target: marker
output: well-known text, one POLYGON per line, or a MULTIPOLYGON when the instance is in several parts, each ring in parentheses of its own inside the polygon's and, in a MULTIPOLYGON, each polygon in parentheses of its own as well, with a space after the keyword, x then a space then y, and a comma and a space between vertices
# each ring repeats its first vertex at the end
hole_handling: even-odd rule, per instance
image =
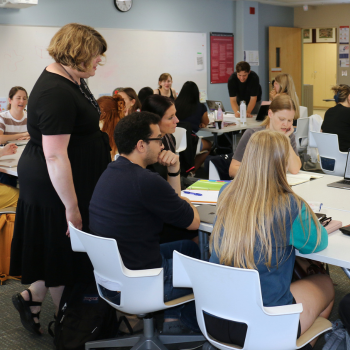
POLYGON ((188 191, 183 191, 183 193, 188 194, 199 196, 202 196, 202 194, 198 193, 196 193, 188 191))

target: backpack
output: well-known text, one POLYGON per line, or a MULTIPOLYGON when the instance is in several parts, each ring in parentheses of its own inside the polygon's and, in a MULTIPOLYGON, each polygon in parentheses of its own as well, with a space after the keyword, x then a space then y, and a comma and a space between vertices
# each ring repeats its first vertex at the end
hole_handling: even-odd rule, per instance
POLYGON ((116 315, 116 310, 98 295, 96 284, 76 283, 74 286, 65 286, 61 299, 58 313, 56 319, 49 324, 49 334, 54 337, 54 344, 57 350, 84 350, 86 342, 102 339, 110 338, 114 336, 117 330, 116 315), (54 322, 54 332, 52 332, 51 327, 54 322))
POLYGON ((350 339, 349 334, 344 327, 343 323, 339 319, 333 322, 332 323, 332 330, 326 333, 325 334, 325 338, 326 342, 322 350, 350 350, 350 339))

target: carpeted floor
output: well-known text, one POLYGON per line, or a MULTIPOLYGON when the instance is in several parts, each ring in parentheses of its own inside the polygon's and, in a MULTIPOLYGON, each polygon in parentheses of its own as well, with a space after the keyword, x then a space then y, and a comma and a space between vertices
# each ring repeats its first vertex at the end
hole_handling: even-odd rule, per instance
MULTIPOLYGON (((41 316, 41 323, 45 330, 44 336, 36 336, 31 334, 22 327, 19 316, 17 312, 12 305, 11 298, 14 293, 21 292, 24 288, 19 281, 10 280, 4 285, 0 287, 0 350, 37 350, 46 349, 53 350, 54 348, 51 337, 47 332, 48 323, 53 320, 54 308, 50 295, 47 296, 43 304, 41 316)), ((348 293, 350 293, 350 281, 339 267, 330 266, 330 273, 335 285, 336 295, 334 307, 330 319, 332 321, 339 318, 338 311, 338 306, 341 299, 348 293)), ((315 350, 321 350, 324 343, 323 337, 321 337, 315 347, 315 350)))

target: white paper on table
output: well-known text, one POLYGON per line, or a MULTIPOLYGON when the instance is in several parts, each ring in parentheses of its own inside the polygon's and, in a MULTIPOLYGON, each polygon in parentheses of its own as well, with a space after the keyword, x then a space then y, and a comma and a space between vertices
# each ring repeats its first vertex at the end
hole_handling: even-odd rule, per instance
POLYGON ((201 203, 216 204, 218 199, 219 191, 205 190, 185 190, 185 192, 189 192, 202 194, 202 196, 193 195, 184 193, 184 191, 181 192, 181 196, 188 198, 193 203, 201 203))
POLYGON ((291 186, 307 182, 311 180, 312 179, 316 179, 321 178, 324 176, 320 174, 306 174, 302 173, 296 174, 292 174, 288 173, 287 176, 287 180, 289 185, 291 186))
POLYGON ((224 113, 223 120, 224 122, 229 123, 236 123, 238 122, 234 114, 232 114, 226 113, 225 115, 224 113))

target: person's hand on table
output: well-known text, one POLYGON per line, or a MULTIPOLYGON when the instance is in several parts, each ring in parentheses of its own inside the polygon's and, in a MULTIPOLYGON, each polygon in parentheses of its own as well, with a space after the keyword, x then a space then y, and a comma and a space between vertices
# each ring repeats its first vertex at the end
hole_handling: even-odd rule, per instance
POLYGON ((204 123, 200 123, 199 126, 199 128, 206 128, 207 126, 208 125, 204 123))
MULTIPOLYGON (((180 157, 169 150, 164 150, 159 154, 158 159, 158 163, 164 166, 170 167, 176 169, 174 172, 178 171, 179 158, 180 157)), ((168 171, 173 172, 172 169, 168 169, 168 171)))
POLYGON ((11 155, 16 153, 18 148, 16 144, 12 143, 9 143, 0 150, 0 156, 11 155))
POLYGON ((234 114, 236 118, 240 118, 240 112, 238 111, 236 112, 234 112, 234 114))
POLYGON ((70 237, 69 228, 69 222, 71 222, 75 228, 76 228, 80 230, 82 229, 82 218, 78 207, 76 204, 76 206, 70 209, 66 209, 66 215, 67 223, 68 227, 66 233, 67 236, 70 237))
POLYGON ((247 118, 253 118, 253 115, 251 113, 247 113, 247 118))
POLYGON ((21 137, 16 140, 29 140, 30 138, 30 136, 26 137, 21 137))

